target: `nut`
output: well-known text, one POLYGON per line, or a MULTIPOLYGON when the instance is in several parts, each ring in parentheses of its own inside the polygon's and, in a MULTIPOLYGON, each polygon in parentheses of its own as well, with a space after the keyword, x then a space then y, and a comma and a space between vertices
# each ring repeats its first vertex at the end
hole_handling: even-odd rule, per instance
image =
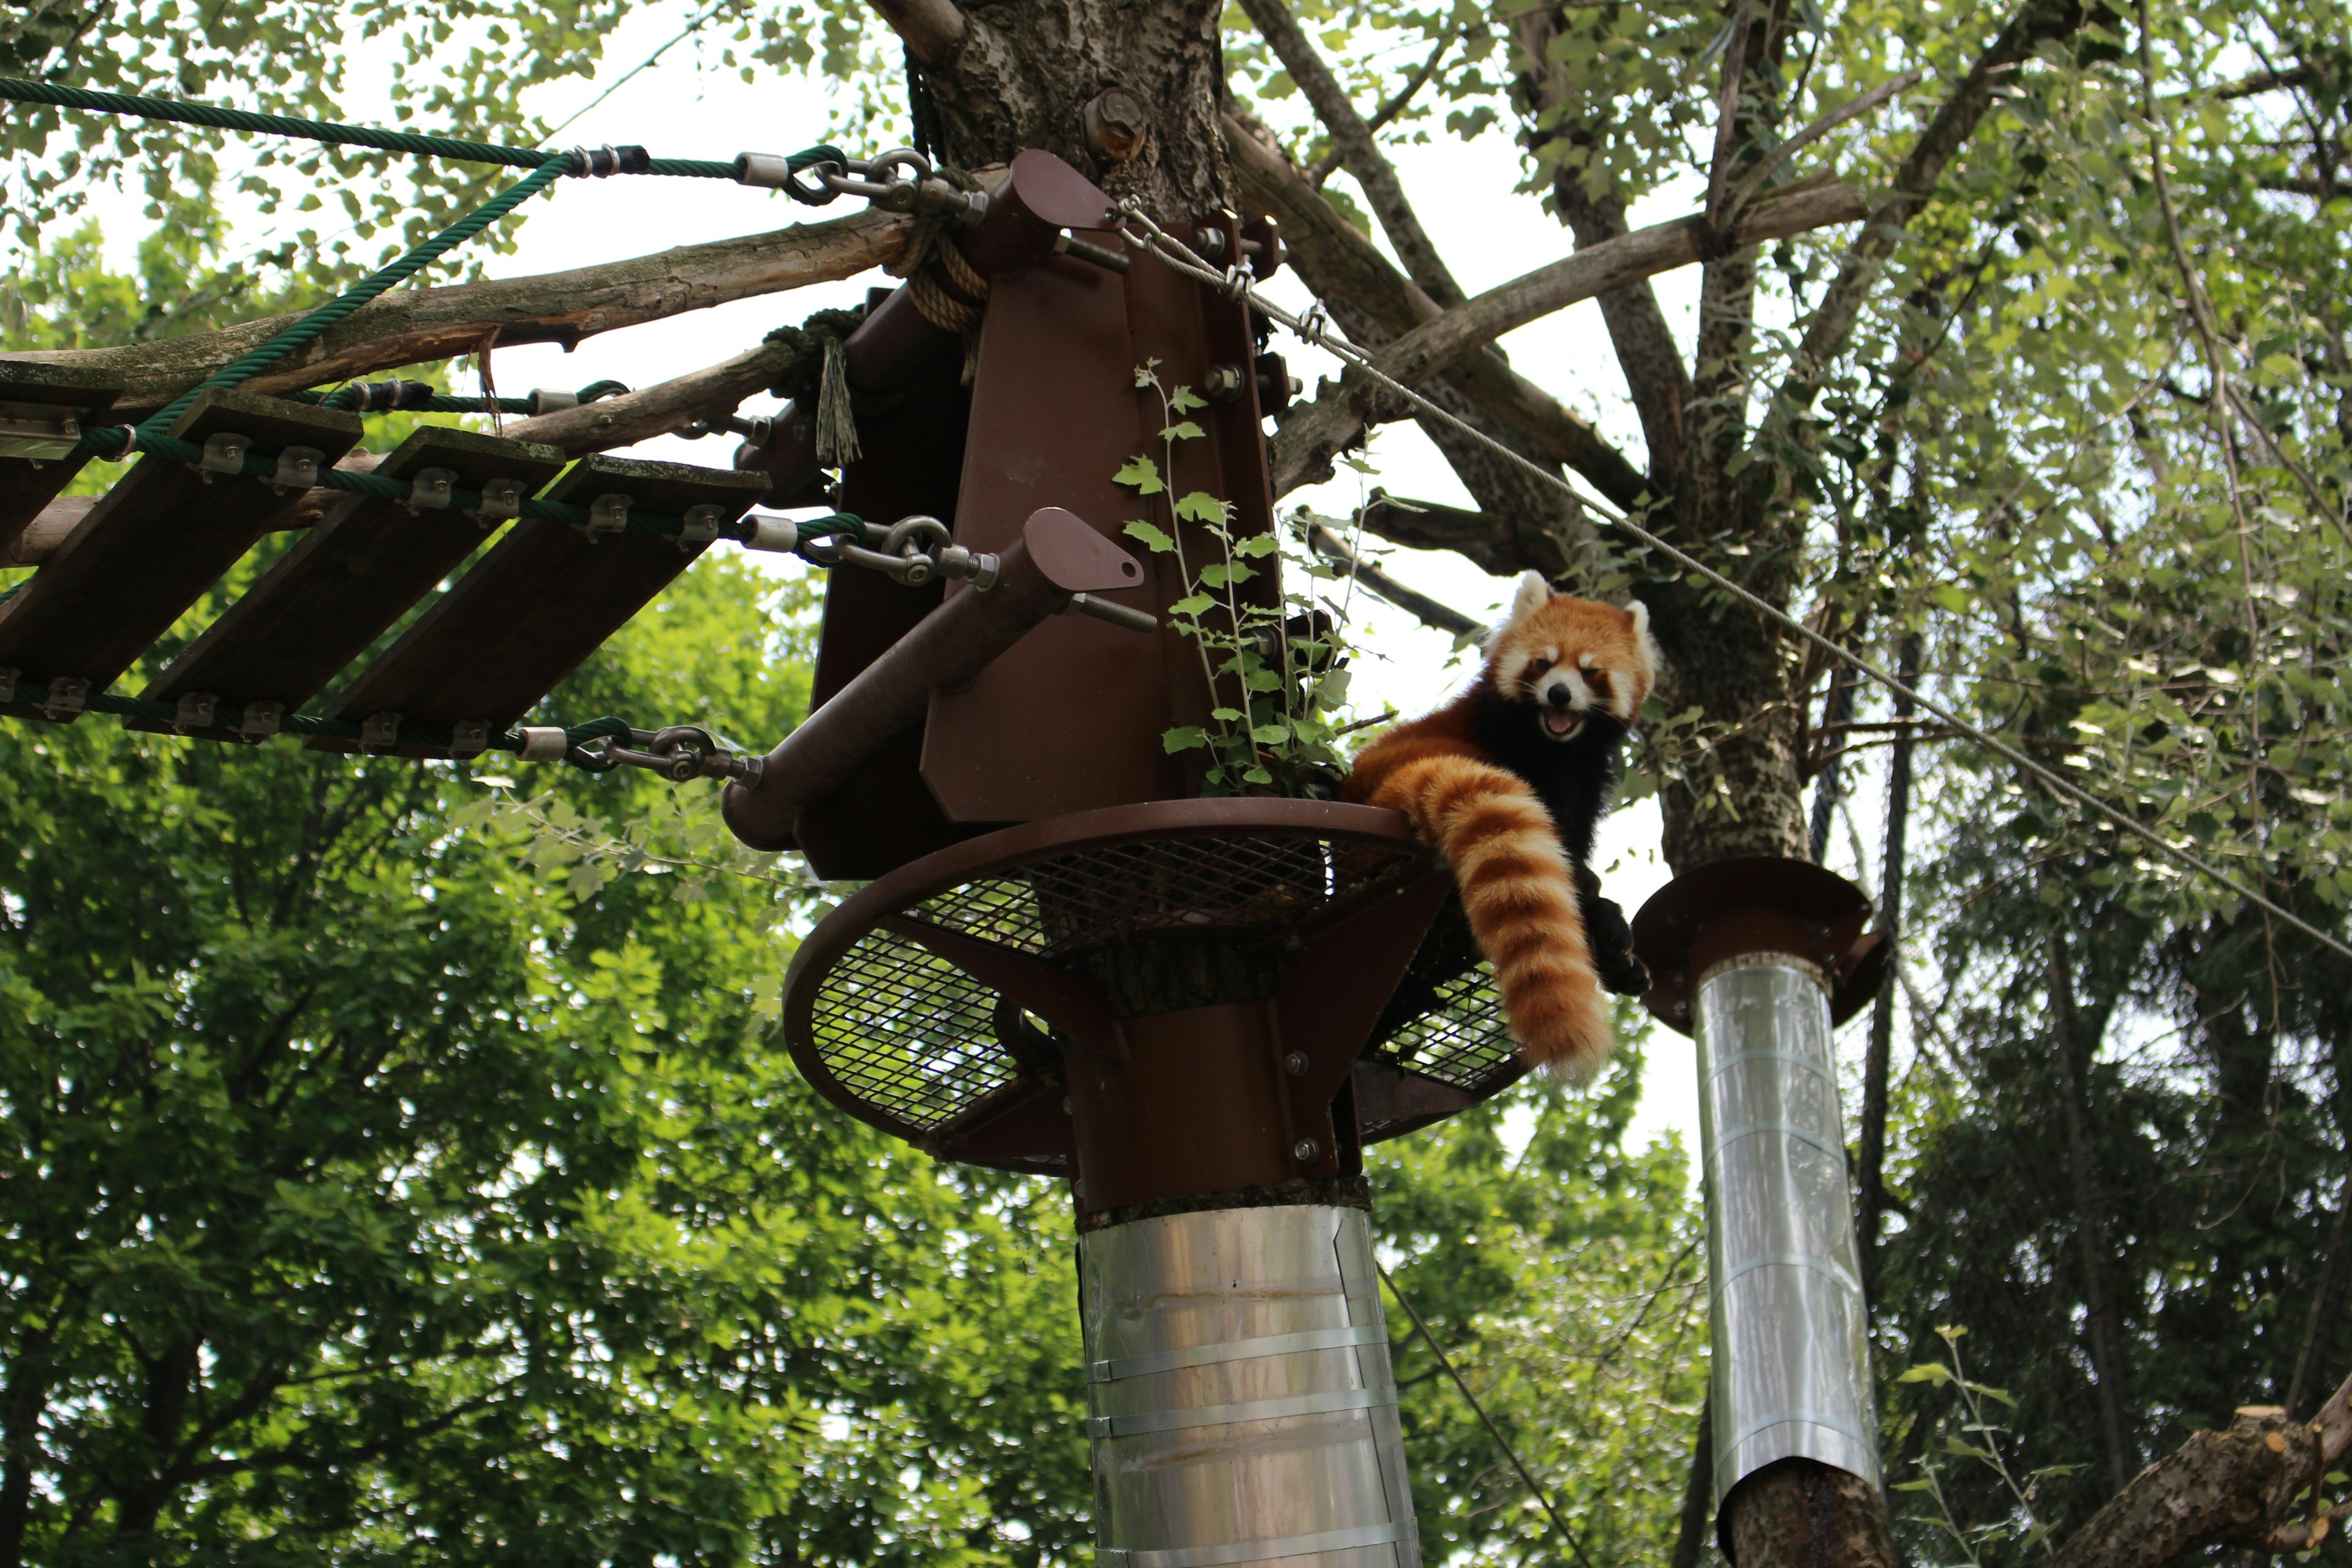
POLYGON ((1292 1152, 1298 1163, 1312 1163, 1319 1157, 1319 1144, 1313 1139, 1301 1139, 1295 1144, 1292 1152))

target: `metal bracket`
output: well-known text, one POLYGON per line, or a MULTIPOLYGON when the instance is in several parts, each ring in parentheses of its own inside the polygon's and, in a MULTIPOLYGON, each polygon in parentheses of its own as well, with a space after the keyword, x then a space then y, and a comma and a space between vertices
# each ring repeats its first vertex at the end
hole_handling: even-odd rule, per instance
POLYGON ((480 500, 470 514, 486 528, 520 518, 522 495, 521 484, 512 479, 483 479, 480 489, 480 500))
POLYGON ((362 722, 361 742, 363 748, 389 747, 396 743, 402 718, 400 712, 388 710, 367 716, 362 722))
POLYGON ((66 458, 76 448, 82 432, 78 412, 46 405, 0 402, 0 458, 19 458, 37 461, 66 458))
POLYGON ((217 695, 210 692, 185 692, 178 696, 173 723, 176 729, 185 730, 207 728, 214 724, 218 700, 217 695))
POLYGON ((454 470, 439 468, 426 468, 419 470, 412 477, 410 499, 407 504, 412 513, 429 509, 437 510, 449 508, 453 503, 453 490, 458 477, 454 470))
POLYGON ((689 507, 685 512, 677 540, 678 547, 683 551, 716 541, 723 517, 722 509, 711 503, 689 507))
POLYGON ((248 701, 244 706, 237 729, 240 735, 252 740, 265 739, 280 732, 285 705, 279 701, 248 701))
POLYGON ((456 721, 452 725, 450 752, 453 756, 469 756, 487 750, 489 742, 489 721, 475 719, 456 721))
POLYGON ((240 434, 219 432, 206 437, 197 468, 206 476, 216 474, 236 477, 242 474, 246 458, 252 445, 252 438, 240 434))
POLYGON ((22 672, 17 667, 0 666, 0 702, 16 701, 16 687, 22 672))
POLYGON ((317 485, 320 468, 326 459, 322 450, 300 446, 290 446, 282 449, 278 457, 276 469, 270 484, 279 490, 310 489, 317 485))
POLYGON ((84 712, 91 683, 84 678, 57 677, 51 681, 44 705, 45 714, 54 721, 84 712))
POLYGON ((584 530, 591 534, 621 532, 625 529, 631 500, 629 496, 618 493, 608 493, 594 497, 590 507, 590 517, 584 530))

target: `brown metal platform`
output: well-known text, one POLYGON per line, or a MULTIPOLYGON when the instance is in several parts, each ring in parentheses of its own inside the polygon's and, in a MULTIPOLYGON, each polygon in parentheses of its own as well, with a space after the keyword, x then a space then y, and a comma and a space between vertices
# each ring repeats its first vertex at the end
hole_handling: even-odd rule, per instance
MULTIPOLYGON (((507 730, 708 548, 636 531, 592 534, 565 523, 525 518, 325 709, 327 716, 359 721, 390 712, 407 724, 445 730, 467 722, 484 722, 493 735, 507 730)), ((731 522, 764 493, 769 480, 761 474, 593 456, 578 462, 551 487, 546 499, 587 508, 601 494, 624 494, 645 511, 680 517, 696 505, 714 505, 731 522)), ((314 749, 359 751, 361 742, 321 738, 309 742, 314 749)), ((440 754, 427 747, 394 745, 381 749, 405 756, 440 754)))
MULTIPOLYGON (((173 625, 259 538, 306 502, 302 489, 278 489, 256 478, 202 473, 191 466, 148 453, 103 497, 25 586, 0 607, 0 667, 16 667, 25 679, 45 683, 62 679, 87 680, 89 693, 100 693, 173 625)), ((320 452, 321 466, 333 463, 359 441, 363 430, 359 416, 234 390, 206 391, 173 425, 171 435, 199 445, 216 433, 249 437, 258 455, 298 445, 320 452)), ((36 718, 48 716, 39 705, 0 703, 0 713, 36 718)))
MULTIPOLYGON (((337 495, 324 519, 173 661, 143 696, 168 703, 192 693, 209 693, 229 709, 257 700, 279 703, 288 713, 308 701, 484 543, 494 528, 454 509, 411 510, 404 503, 374 496, 337 495)), ((381 478, 407 480, 427 468, 451 471, 459 488, 478 489, 487 479, 516 479, 523 495, 532 495, 561 471, 566 459, 560 450, 449 427, 429 426, 415 431, 373 470, 381 478)), ((223 741, 245 738, 228 728, 190 728, 178 731, 223 741)), ((131 728, 173 731, 173 726, 131 720, 131 728)))
POLYGON ((100 372, 35 361, 0 360, 0 552, 77 476, 88 460, 58 450, 78 439, 81 426, 113 405, 122 386, 120 379, 100 372))
MULTIPOLYGON (((1188 1016, 1121 999, 1122 983, 1105 957, 1156 951, 1191 965, 1207 941, 1244 975, 1229 1001, 1194 1013, 1262 1007, 1280 1043, 1273 1060, 1300 1052, 1277 1150, 1319 1122, 1322 1147, 1303 1175, 1330 1173, 1357 1142, 1395 1136, 1476 1104, 1522 1076, 1485 966, 1461 927, 1450 874, 1416 842, 1401 814, 1355 805, 1268 798, 1170 800, 1087 812, 998 831, 907 864, 849 898, 803 942, 785 981, 784 1022, 794 1062, 827 1099, 876 1127, 947 1158, 1008 1170, 1069 1173, 1081 1139, 1072 1099, 1132 1090, 1166 1097, 1213 1097, 1226 1068, 1182 1047, 1144 1090, 1150 1033, 1188 1016)), ((1120 1151, 1089 1145, 1085 1159, 1098 1206, 1116 1203, 1120 1151)))

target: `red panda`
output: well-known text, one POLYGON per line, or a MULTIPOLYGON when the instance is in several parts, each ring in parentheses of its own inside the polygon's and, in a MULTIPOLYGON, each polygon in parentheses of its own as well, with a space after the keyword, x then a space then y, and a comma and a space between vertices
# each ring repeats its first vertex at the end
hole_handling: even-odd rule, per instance
POLYGON ((1597 824, 1610 805, 1621 744, 1655 680, 1658 658, 1642 603, 1623 608, 1552 592, 1538 574, 1522 578, 1507 620, 1488 636, 1486 664, 1469 688, 1435 713, 1393 727, 1364 747, 1342 788, 1343 799, 1401 810, 1453 868, 1473 934, 1492 965, 1512 1034, 1529 1065, 1580 1080, 1599 1069, 1614 1046, 1602 983, 1620 992, 1639 992, 1647 983, 1619 909, 1598 896, 1599 881, 1587 868, 1597 824))

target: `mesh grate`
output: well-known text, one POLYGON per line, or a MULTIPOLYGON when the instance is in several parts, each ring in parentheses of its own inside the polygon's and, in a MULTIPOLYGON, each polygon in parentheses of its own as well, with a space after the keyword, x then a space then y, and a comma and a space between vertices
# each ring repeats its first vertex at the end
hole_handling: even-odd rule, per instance
POLYGON ((1397 1065, 1465 1090, 1475 1090, 1512 1061, 1515 1050, 1494 985, 1491 966, 1482 962, 1473 969, 1434 987, 1433 1005, 1407 1020, 1380 1048, 1377 1054, 1397 1065))
MULTIPOLYGON (((988 874, 931 896, 905 911, 914 921, 1006 951, 1067 965, 1097 949, 1135 937, 1173 931, 1215 931, 1275 944, 1311 920, 1326 919, 1418 873, 1427 863, 1414 845, 1335 844, 1310 835, 1243 832, 1149 839, 1077 850, 988 874)), ((1022 1075, 993 1025, 997 993, 913 941, 878 927, 867 930, 819 979, 811 1011, 811 1043, 818 1058, 848 1095, 922 1136, 941 1128, 1022 1075)), ((1382 1021, 1381 1056, 1471 1091, 1511 1064, 1512 1048, 1484 964, 1453 941, 1434 942, 1415 960, 1415 985, 1382 1021)))

